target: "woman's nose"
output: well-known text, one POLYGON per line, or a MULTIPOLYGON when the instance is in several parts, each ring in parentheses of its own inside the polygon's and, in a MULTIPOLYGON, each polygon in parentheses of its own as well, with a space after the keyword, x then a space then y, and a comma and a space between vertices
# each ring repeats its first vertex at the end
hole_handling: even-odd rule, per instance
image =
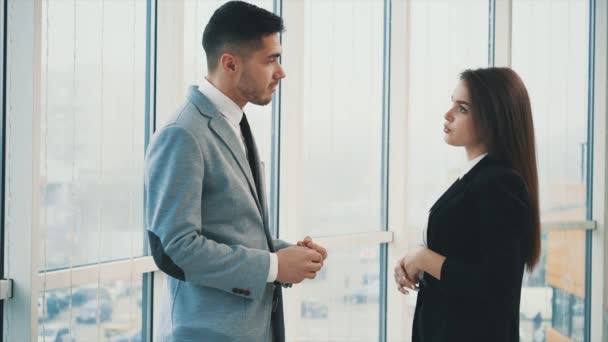
POLYGON ((451 122, 453 117, 452 116, 450 111, 447 111, 444 115, 445 120, 449 121, 451 122))

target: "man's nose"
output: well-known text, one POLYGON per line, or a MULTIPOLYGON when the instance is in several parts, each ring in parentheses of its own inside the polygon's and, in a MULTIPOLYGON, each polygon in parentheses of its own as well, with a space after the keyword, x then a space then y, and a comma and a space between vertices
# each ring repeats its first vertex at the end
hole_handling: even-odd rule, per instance
POLYGON ((280 65, 279 64, 277 72, 275 74, 275 78, 279 80, 285 78, 286 76, 286 74, 282 66, 280 65))

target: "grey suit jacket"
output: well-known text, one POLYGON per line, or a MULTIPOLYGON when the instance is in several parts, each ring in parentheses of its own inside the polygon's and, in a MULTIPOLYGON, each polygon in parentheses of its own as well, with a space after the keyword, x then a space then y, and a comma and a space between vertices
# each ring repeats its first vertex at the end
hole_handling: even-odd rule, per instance
POLYGON ((257 148, 253 150, 259 176, 257 189, 245 154, 229 124, 206 97, 193 86, 185 103, 165 126, 156 132, 147 150, 145 162, 145 219, 152 255, 159 269, 168 274, 167 294, 160 321, 168 325, 159 329, 161 341, 208 341, 212 342, 235 341, 266 342, 274 335, 275 341, 284 342, 284 328, 280 286, 266 282, 269 268, 270 252, 289 246, 285 242, 272 239, 269 230, 266 197, 264 189, 264 173, 260 166, 257 148))

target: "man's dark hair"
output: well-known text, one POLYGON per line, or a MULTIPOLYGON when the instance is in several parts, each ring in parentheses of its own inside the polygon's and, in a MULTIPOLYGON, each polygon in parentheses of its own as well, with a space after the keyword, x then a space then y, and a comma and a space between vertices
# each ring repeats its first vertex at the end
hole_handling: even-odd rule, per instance
POLYGON ((282 18, 266 10, 242 1, 230 1, 218 8, 214 13, 207 24, 203 33, 202 44, 206 54, 208 70, 211 71, 215 70, 218 64, 220 56, 227 51, 238 54, 242 56, 261 47, 263 37, 271 34, 283 32, 284 27, 282 18))

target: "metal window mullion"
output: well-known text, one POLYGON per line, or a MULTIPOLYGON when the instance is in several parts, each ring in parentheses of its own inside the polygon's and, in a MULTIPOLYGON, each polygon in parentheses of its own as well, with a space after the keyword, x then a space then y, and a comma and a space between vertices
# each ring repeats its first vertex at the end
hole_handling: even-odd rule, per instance
MULTIPOLYGON (((145 120, 144 151, 146 151, 152 135, 156 129, 156 94, 157 86, 156 82, 157 66, 157 45, 158 19, 157 14, 158 4, 158 0, 147 0, 146 5, 146 60, 145 99, 145 120)), ((154 302, 154 272, 142 273, 142 325, 141 329, 142 333, 142 341, 153 342, 154 302)), ((146 228, 144 227, 142 234, 144 250, 144 254, 148 255, 148 241, 146 228)))
POLYGON ((511 67, 512 36, 512 8, 513 0, 489 0, 488 11, 488 66, 511 67))
POLYGON ((496 12, 496 0, 488 0, 488 66, 495 66, 495 38, 496 22, 495 18, 496 12))
MULTIPOLYGON (((587 101, 588 111, 588 119, 587 126, 588 130, 587 169, 587 208, 586 219, 591 220, 593 216, 593 188, 594 176, 593 172, 594 144, 594 98, 595 54, 595 0, 589 0, 589 35, 588 42, 589 46, 588 53, 588 97, 587 101)), ((587 231, 586 237, 585 260, 585 274, 584 337, 585 342, 591 342, 591 317, 592 295, 592 256, 593 236, 591 231, 587 231)))
MULTIPOLYGON (((271 160, 269 206, 269 216, 270 230, 273 235, 278 238, 280 237, 279 225, 280 205, 280 186, 281 144, 281 110, 282 88, 282 82, 279 85, 276 95, 274 95, 272 104, 271 153, 271 160)), ((283 7, 283 0, 273 0, 273 9, 274 13, 282 17, 283 7)), ((281 44, 283 40, 283 32, 280 35, 281 44)), ((281 57, 282 64, 284 57, 281 57)))
POLYGON ((144 144, 146 150, 152 135, 156 129, 156 88, 157 52, 157 16, 158 0, 147 0, 146 31, 146 58, 145 111, 145 136, 144 144))
MULTIPOLYGON (((391 0, 384 0, 383 31, 383 57, 382 112, 381 175, 381 211, 380 215, 381 219, 381 229, 388 233, 389 225, 389 185, 390 147, 389 143, 390 139, 390 98, 391 42, 391 0)), ((379 342, 386 342, 387 338, 387 309, 388 255, 388 248, 386 243, 382 243, 379 247, 380 262, 379 269, 380 285, 379 320, 379 342)))
POLYGON ((68 269, 55 270, 38 273, 38 279, 46 278, 46 290, 60 289, 64 288, 81 286, 95 282, 98 276, 98 273, 102 275, 104 280, 117 280, 127 278, 131 273, 142 275, 159 270, 150 256, 145 256, 136 258, 116 261, 112 261, 89 265, 85 265, 68 269))
POLYGON ((7 53, 6 58, 6 124, 6 176, 5 218, 5 275, 19 285, 14 291, 13 298, 5 303, 5 313, 3 341, 26 341, 35 340, 37 333, 38 264, 39 222, 38 218, 40 190, 36 185, 40 184, 39 174, 40 96, 41 2, 34 0, 10 1, 6 14, 7 53))
MULTIPOLYGON (((131 272, 138 274, 146 274, 152 272, 159 271, 151 256, 144 256, 136 258, 104 262, 99 264, 78 266, 71 269, 63 269, 37 273, 38 278, 46 277, 47 286, 47 290, 64 288, 71 286, 78 286, 87 284, 95 280, 99 271, 103 275, 104 279, 122 279, 131 272), (72 280, 70 280, 70 271, 71 275, 72 280)), ((371 244, 385 244, 393 242, 393 233, 390 231, 377 231, 368 233, 346 234, 330 236, 313 237, 314 240, 325 246, 332 248, 343 246, 363 246, 371 244)))
MULTIPOLYGON (((6 109, 6 81, 7 79, 6 74, 7 48, 7 0, 3 0, 0 5, 0 35, 1 39, 0 64, 1 67, 0 74, 2 80, 0 96, 1 119, 0 124, 0 185, 0 272, 0 278, 4 278, 5 268, 5 204, 5 171, 6 165, 5 161, 6 155, 6 120, 7 114, 6 109)), ((3 340, 4 314, 4 302, 0 300, 0 334, 3 340)))
POLYGON ((608 4, 604 1, 590 1, 590 47, 590 67, 589 92, 593 92, 589 106, 593 124, 593 133, 589 140, 594 150, 587 154, 587 159, 593 159, 588 169, 593 168, 593 178, 589 179, 590 185, 594 190, 592 194, 588 194, 591 208, 588 218, 597 222, 598 229, 589 234, 589 257, 591 264, 588 270, 594 279, 585 279, 589 282, 590 304, 586 314, 586 320, 589 320, 590 327, 589 336, 589 341, 602 341, 608 338, 605 334, 604 328, 606 316, 605 305, 606 298, 604 290, 606 275, 606 247, 607 242, 605 230, 606 224, 607 185, 608 175, 606 171, 606 147, 608 143, 608 120, 606 116, 608 105, 608 92, 607 88, 608 68, 608 62, 606 55, 608 48, 608 41, 606 35, 608 31, 608 4))
POLYGON ((543 231, 553 231, 576 230, 597 230, 597 222, 593 220, 584 220, 582 221, 557 221, 541 222, 541 226, 543 231))
MULTIPOLYGON (((392 241, 386 245, 387 255, 386 259, 388 276, 388 267, 392 265, 392 261, 402 256, 403 251, 407 249, 410 242, 407 219, 407 200, 408 156, 409 152, 408 145, 409 110, 410 92, 410 75, 412 68, 410 64, 410 53, 412 32, 411 23, 412 1, 391 1, 390 31, 392 36, 398 39, 390 39, 390 60, 400 61, 396 63, 390 63, 390 94, 396 94, 400 96, 390 96, 388 105, 390 109, 390 133, 387 137, 389 141, 388 183, 391 191, 388 195, 388 212, 387 225, 392 232, 392 241)), ((387 290, 386 341, 408 341, 411 337, 410 326, 402 323, 411 318, 403 298, 398 291, 387 290)))
POLYGON ((345 246, 363 246, 375 244, 389 243, 393 241, 393 231, 371 231, 373 232, 350 234, 345 234, 330 236, 313 236, 312 238, 319 243, 326 247, 333 248, 345 246))

